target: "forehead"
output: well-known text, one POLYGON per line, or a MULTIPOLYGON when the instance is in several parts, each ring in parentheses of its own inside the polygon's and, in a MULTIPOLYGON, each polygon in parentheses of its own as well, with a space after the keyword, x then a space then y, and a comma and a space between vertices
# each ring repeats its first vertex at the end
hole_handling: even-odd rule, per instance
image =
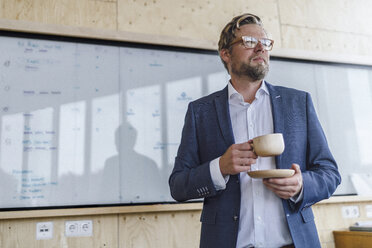
POLYGON ((260 26, 256 24, 247 24, 242 26, 237 30, 236 35, 237 37, 244 36, 251 36, 257 38, 267 38, 267 36, 263 28, 260 26))

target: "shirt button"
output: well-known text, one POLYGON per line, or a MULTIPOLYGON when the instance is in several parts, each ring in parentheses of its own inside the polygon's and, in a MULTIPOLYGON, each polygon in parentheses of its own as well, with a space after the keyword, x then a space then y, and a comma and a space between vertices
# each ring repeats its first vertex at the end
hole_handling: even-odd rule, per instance
POLYGON ((233 217, 234 221, 237 221, 238 220, 238 216, 236 215, 233 217))
POLYGON ((259 215, 257 218, 258 221, 261 221, 261 217, 259 215))

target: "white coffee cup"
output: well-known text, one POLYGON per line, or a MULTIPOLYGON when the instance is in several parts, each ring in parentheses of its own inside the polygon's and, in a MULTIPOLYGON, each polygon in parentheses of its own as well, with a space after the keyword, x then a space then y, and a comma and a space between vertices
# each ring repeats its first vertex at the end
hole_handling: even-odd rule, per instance
POLYGON ((251 144, 253 147, 254 152, 259 156, 264 157, 272 156, 276 156, 282 154, 284 150, 285 147, 282 133, 272 133, 274 134, 269 134, 260 136, 253 138, 253 144, 251 144))

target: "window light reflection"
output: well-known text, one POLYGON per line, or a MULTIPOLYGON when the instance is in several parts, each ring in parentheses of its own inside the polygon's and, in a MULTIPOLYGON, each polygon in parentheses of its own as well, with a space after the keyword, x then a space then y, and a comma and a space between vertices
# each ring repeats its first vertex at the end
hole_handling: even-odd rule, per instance
POLYGON ((369 79, 368 75, 368 71, 360 69, 348 69, 348 79, 351 98, 351 102, 354 114, 354 119, 356 130, 356 134, 358 142, 360 159, 362 166, 372 165, 372 154, 370 150, 370 143, 372 139, 372 98, 369 79))
POLYGON ((167 164, 173 166, 174 159, 176 155, 181 138, 181 131, 184 123, 184 119, 187 108, 189 102, 197 99, 202 96, 202 81, 201 77, 195 77, 177 81, 169 82, 166 85, 166 94, 165 92, 166 101, 167 117, 166 115, 167 123, 167 141, 166 145, 168 153, 168 159, 167 164))
POLYGON ((85 143, 85 129, 86 107, 86 103, 82 101, 60 105, 62 106, 60 107, 59 132, 59 140, 58 173, 59 177, 65 174, 69 174, 83 175, 84 171, 85 143))

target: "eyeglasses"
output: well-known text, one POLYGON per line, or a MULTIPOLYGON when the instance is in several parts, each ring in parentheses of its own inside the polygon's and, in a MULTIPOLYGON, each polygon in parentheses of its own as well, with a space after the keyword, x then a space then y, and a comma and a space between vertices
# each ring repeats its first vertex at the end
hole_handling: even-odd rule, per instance
POLYGON ((229 45, 231 46, 240 42, 242 42, 245 48, 250 49, 255 48, 258 44, 259 43, 263 46, 264 50, 269 51, 271 51, 273 47, 274 41, 270 39, 264 38, 257 39, 253 37, 247 36, 242 36, 241 39, 239 39, 235 41, 234 41, 229 45))

